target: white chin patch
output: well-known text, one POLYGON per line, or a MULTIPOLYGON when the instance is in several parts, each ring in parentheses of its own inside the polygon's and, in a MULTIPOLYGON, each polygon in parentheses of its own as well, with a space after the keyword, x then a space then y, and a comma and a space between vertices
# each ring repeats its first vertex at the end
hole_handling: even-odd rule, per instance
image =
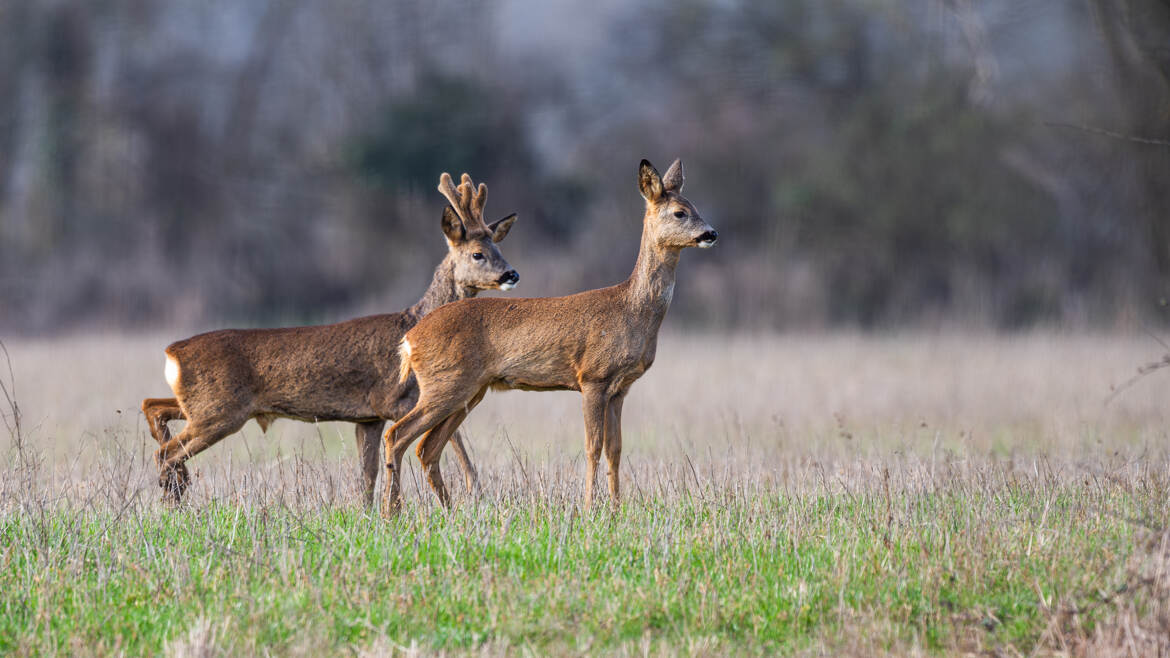
POLYGON ((499 285, 499 289, 505 291, 512 290, 515 286, 515 284, 511 282, 506 282, 508 283, 503 283, 499 285))
POLYGON ((711 247, 715 245, 716 240, 705 240, 698 242, 698 247, 706 249, 711 247))

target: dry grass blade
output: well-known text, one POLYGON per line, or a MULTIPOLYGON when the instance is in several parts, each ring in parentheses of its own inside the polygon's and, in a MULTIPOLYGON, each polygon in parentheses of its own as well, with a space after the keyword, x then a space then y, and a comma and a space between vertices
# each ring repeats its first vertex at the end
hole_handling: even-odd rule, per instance
POLYGON ((6 410, 0 411, 0 419, 3 419, 5 427, 18 451, 23 448, 23 431, 20 406, 17 401, 15 379, 10 355, 4 342, 0 340, 0 349, 4 356, 8 373, 8 379, 7 383, 0 376, 0 392, 4 397, 6 410))
POLYGON ((639 493, 619 509, 581 514, 582 426, 576 394, 491 394, 470 422, 483 492, 442 514, 417 480, 401 517, 386 523, 363 504, 348 426, 277 422, 265 435, 249 424, 238 439, 191 462, 197 483, 187 504, 175 510, 160 504, 151 443, 140 418, 124 412, 157 375, 156 344, 141 337, 8 342, 16 359, 4 386, 19 379, 25 458, 0 463, 0 653, 171 653, 179 655, 336 654, 741 654, 920 655, 970 652, 1010 655, 1156 654, 1167 630, 1170 559, 1170 451, 1165 446, 1165 399, 1152 387, 1138 387, 1105 408, 1099 404, 1102 381, 1121 381, 1150 351, 1147 337, 1016 336, 1012 337, 666 336, 659 361, 627 403, 626 475, 639 493))
POLYGON ((1143 540, 1139 542, 1138 548, 1126 561, 1122 583, 1106 592, 1093 595, 1087 603, 1068 603, 1046 611, 1051 620, 1036 648, 1037 652, 1046 648, 1077 656, 1170 656, 1170 530, 1147 531, 1142 527, 1143 540), (1094 618, 1098 620, 1095 624, 1085 622, 1094 618))

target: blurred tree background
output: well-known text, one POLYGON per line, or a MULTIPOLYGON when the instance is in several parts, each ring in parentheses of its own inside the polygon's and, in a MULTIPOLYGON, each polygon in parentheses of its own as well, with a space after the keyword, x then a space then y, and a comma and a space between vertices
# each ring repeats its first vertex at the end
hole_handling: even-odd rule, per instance
POLYGON ((718 249, 685 256, 671 322, 712 329, 935 326, 1123 328, 1168 321, 1170 269, 1170 4, 1163 0, 773 0, 596 0, 586 10, 571 2, 440 0, 432 2, 265 0, 45 0, 0 3, 0 330, 25 333, 110 328, 253 326, 332 321, 360 313, 396 310, 418 298, 445 248, 439 230, 438 173, 467 171, 491 186, 488 214, 521 213, 503 252, 522 275, 520 295, 564 294, 618 281, 632 269, 640 228, 635 166, 645 156, 663 168, 677 155, 687 164, 690 197, 722 235, 718 249))

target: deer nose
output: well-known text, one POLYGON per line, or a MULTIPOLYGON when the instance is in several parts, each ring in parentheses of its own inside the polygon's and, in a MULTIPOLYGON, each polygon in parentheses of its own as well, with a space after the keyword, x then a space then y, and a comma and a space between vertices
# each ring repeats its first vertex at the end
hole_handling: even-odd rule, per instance
POLYGON ((700 235, 696 240, 697 244, 701 247, 709 247, 714 245, 718 238, 718 233, 714 230, 708 230, 700 235))
POLYGON ((519 278, 518 273, 514 270, 510 270, 499 277, 498 283, 503 284, 514 284, 518 282, 519 278))

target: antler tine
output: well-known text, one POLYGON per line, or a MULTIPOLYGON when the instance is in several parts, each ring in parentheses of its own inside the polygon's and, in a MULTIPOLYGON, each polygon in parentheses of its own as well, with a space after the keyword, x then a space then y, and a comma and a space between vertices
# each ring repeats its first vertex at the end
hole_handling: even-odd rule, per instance
POLYGON ((448 201, 459 217, 465 228, 469 230, 476 228, 486 228, 482 218, 483 207, 486 202, 486 186, 481 183, 477 193, 472 180, 467 173, 462 174, 460 184, 456 187, 451 176, 445 172, 440 177, 438 189, 448 201))
POLYGON ((455 186, 451 177, 447 172, 441 173, 439 184, 437 189, 446 199, 459 217, 466 229, 475 224, 470 212, 469 212, 467 199, 470 197, 470 190, 464 191, 462 183, 458 189, 455 186))
MULTIPOLYGON (((463 204, 461 209, 467 216, 464 220, 466 227, 470 229, 477 227, 486 229, 482 217, 482 205, 478 205, 479 198, 475 194, 475 187, 469 175, 465 173, 458 188, 461 203, 463 204)), ((486 189, 484 185, 480 184, 481 188, 486 189)))
POLYGON ((475 184, 469 174, 465 172, 461 176, 461 181, 458 187, 462 195, 461 198, 470 209, 475 189, 475 184))
POLYGON ((448 201, 452 206, 458 209, 459 203, 458 193, 451 177, 448 173, 444 172, 440 175, 439 183, 437 189, 448 201))
POLYGON ((486 204, 488 188, 484 183, 480 183, 478 187, 477 193, 474 199, 472 207, 473 213, 482 220, 483 212, 486 204))

